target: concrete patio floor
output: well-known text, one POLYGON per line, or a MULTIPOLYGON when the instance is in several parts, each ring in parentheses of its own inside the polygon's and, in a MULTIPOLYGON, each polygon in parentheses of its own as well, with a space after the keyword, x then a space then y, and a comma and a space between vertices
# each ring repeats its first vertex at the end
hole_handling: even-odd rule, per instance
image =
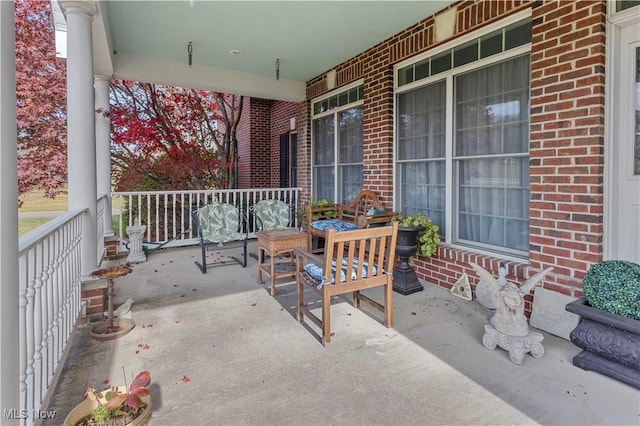
MULTIPOLYGON (((203 275, 194 264, 201 252, 196 248, 156 250, 145 263, 133 265, 133 273, 115 280, 117 304, 134 297, 133 316, 137 326, 127 335, 107 342, 90 338, 88 325, 80 325, 48 408, 58 413, 55 419, 42 424, 62 424, 67 413, 82 400, 86 387, 105 388, 105 383, 123 384, 123 365, 128 378, 143 369, 152 372, 153 425, 289 425, 309 425, 528 424, 638 425, 640 421, 640 391, 601 375, 574 367, 571 360, 580 350, 571 343, 544 332, 545 355, 537 360, 526 354, 522 366, 512 364, 506 351, 484 349, 481 340, 490 312, 477 303, 455 298, 447 290, 426 283, 424 291, 407 296, 394 293, 394 328, 384 328, 380 314, 367 308, 354 309, 347 299, 337 297, 332 304, 332 344, 322 347, 314 324, 295 320, 295 286, 291 279, 279 279, 276 297, 269 296, 268 285, 257 285, 256 259, 250 256, 246 269, 237 264, 213 268, 203 275)), ((382 291, 370 291, 375 299, 381 300, 382 291)), ((250 243, 249 253, 256 253, 255 242, 250 243)), ((310 307, 315 299, 310 292, 307 297, 310 307)))

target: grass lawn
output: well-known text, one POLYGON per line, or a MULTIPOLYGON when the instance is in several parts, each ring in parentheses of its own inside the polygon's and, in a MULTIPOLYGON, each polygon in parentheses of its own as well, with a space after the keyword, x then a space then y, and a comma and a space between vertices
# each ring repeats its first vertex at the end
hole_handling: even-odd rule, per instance
POLYGON ((19 229, 18 227, 19 237, 34 229, 44 224, 53 218, 19 218, 18 223, 19 229))
POLYGON ((67 194, 65 193, 58 195, 54 199, 45 197, 42 191, 34 190, 28 192, 23 195, 23 205, 19 208, 19 212, 29 212, 52 211, 67 211, 67 194))

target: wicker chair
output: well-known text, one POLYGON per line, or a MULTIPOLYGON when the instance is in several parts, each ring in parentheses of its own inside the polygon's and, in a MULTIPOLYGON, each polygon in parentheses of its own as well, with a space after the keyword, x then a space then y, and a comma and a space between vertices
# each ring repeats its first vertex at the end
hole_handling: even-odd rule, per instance
POLYGON ((193 222, 201 248, 202 254, 202 263, 197 261, 194 263, 198 266, 202 273, 206 273, 208 266, 218 266, 228 264, 228 262, 219 262, 207 263, 206 254, 207 250, 223 250, 243 247, 243 255, 242 259, 230 256, 234 260, 239 263, 245 268, 247 264, 247 244, 248 240, 247 223, 246 217, 234 206, 226 203, 213 203, 204 206, 194 211, 192 215, 193 222))
POLYGON ((324 256, 314 254, 299 248, 295 250, 297 265, 296 281, 297 285, 297 319, 302 322, 305 316, 320 328, 322 344, 326 346, 331 340, 331 328, 330 307, 333 296, 349 293, 353 294, 353 306, 358 309, 361 301, 365 301, 384 314, 384 323, 386 327, 392 327, 393 313, 392 289, 398 224, 394 222, 389 226, 385 226, 339 232, 332 228, 327 231, 325 252, 324 256), (304 289, 311 289, 321 297, 321 318, 312 313, 304 301, 304 289), (384 286, 384 304, 379 303, 360 293, 361 290, 384 286))

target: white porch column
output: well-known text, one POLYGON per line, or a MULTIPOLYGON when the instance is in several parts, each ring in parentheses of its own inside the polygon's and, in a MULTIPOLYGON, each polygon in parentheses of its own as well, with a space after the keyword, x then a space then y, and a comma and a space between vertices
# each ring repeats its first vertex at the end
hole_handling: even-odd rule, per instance
POLYGON ((15 75, 15 43, 14 2, 0 1, 0 260, 2 264, 0 271, 0 406, 1 424, 18 424, 18 416, 5 416, 6 411, 19 409, 19 334, 18 239, 17 174, 16 94, 15 75))
MULTIPOLYGON (((110 119, 104 114, 110 112, 109 91, 110 76, 96 75, 94 79, 95 80, 96 136, 96 142, 97 192, 98 198, 111 193, 111 169, 110 146, 110 119)), ((104 222, 104 230, 105 236, 110 236, 114 234, 112 227, 112 221, 111 198, 107 196, 105 210, 103 214, 104 222)))
POLYGON ((68 141, 68 209, 88 208, 88 214, 83 218, 81 249, 81 275, 86 278, 97 266, 97 194, 95 113, 92 46, 92 20, 96 13, 96 7, 94 1, 61 1, 60 5, 67 19, 67 107, 68 141))

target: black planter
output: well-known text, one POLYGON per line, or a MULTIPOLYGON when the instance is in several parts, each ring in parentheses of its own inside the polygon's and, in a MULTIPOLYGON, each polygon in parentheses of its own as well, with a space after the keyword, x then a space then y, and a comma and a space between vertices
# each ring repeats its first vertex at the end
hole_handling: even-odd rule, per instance
POLYGON ((396 247, 396 253, 400 261, 394 268, 393 275, 393 290, 403 295, 407 295, 424 290, 423 287, 419 282, 416 274, 413 268, 408 262, 409 258, 417 253, 418 243, 418 236, 425 229, 422 227, 399 227, 398 231, 396 247))
POLYGON ((566 310, 582 317, 581 321, 578 325, 570 334, 570 338, 573 343, 584 350, 573 358, 573 364, 583 369, 595 371, 640 389, 640 321, 603 311, 592 307, 582 298, 566 305, 566 310))

